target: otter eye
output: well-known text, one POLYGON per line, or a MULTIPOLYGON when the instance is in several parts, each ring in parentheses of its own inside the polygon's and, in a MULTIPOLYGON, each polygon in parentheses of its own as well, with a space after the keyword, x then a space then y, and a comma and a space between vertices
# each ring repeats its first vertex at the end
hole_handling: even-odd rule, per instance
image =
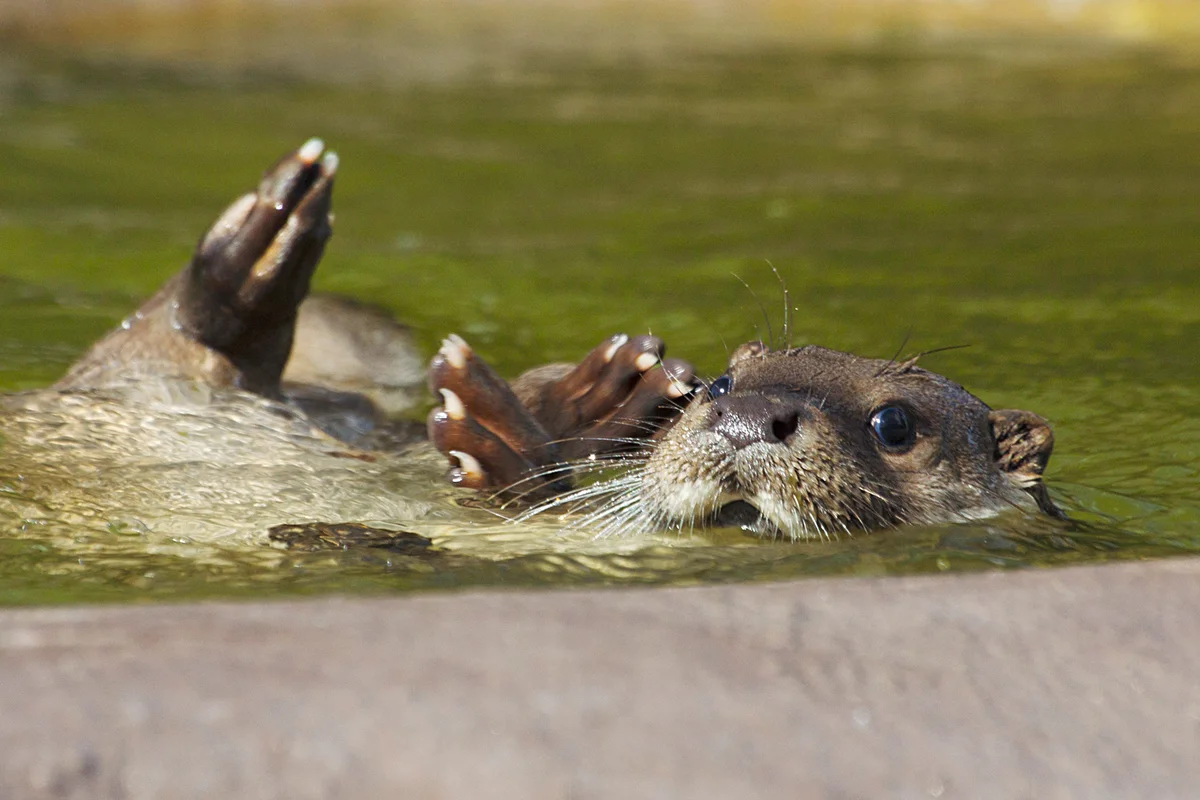
POLYGON ((708 392, 709 399, 713 399, 726 394, 732 389, 733 381, 729 375, 723 375, 712 382, 709 387, 708 392))
POLYGON ((902 408, 895 406, 889 406, 876 411, 870 419, 870 426, 877 437, 886 447, 897 448, 911 444, 914 436, 914 430, 907 414, 902 408))

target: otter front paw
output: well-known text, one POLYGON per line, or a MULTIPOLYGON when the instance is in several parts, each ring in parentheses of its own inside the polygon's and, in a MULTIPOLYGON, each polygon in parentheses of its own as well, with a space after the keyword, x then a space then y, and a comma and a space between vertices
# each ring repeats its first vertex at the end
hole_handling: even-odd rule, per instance
MULTIPOLYGON (((429 365, 429 387, 444 405, 431 410, 427 423, 429 438, 451 461, 450 482, 463 487, 484 490, 497 490, 512 486, 541 467, 557 463, 561 458, 558 448, 549 434, 521 403, 507 384, 459 336, 451 334, 429 365)), ((551 479, 537 481, 534 488, 555 483, 551 479)))
POLYGON ((531 412, 560 443, 564 458, 573 459, 635 448, 656 434, 680 413, 684 399, 698 388, 692 364, 679 359, 664 359, 665 346, 660 338, 648 335, 630 336, 619 334, 611 337, 592 350, 578 365, 552 364, 530 370, 513 382, 514 392, 531 412))
POLYGON ((313 138, 268 170, 254 193, 246 194, 230 205, 199 243, 175 296, 174 320, 178 328, 194 340, 227 356, 247 377, 247 390, 269 392, 278 381, 290 349, 297 308, 308 292, 309 282, 331 234, 330 212, 333 181, 338 162, 335 153, 325 153, 322 141, 313 138))
POLYGON ((573 459, 635 447, 665 426, 679 413, 683 398, 696 389, 692 365, 677 359, 662 361, 663 343, 655 337, 617 335, 602 343, 577 365, 553 364, 531 370, 509 386, 458 336, 450 336, 430 365, 430 387, 444 402, 430 413, 428 424, 430 439, 451 461, 450 480, 457 485, 476 489, 499 490, 510 496, 530 499, 568 490, 573 459))

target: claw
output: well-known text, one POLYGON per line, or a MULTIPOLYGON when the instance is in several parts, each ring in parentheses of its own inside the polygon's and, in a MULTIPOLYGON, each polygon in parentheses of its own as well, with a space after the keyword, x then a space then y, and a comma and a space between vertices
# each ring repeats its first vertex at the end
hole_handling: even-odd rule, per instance
POLYGON ((695 377, 693 367, 687 362, 675 359, 671 359, 663 362, 663 370, 670 382, 664 393, 668 399, 679 399, 693 392, 696 388, 694 383, 695 377))
POLYGON ((449 418, 456 421, 460 421, 466 418, 466 408, 459 396, 450 389, 442 388, 439 391, 443 398, 444 407, 445 411, 449 418))
POLYGON ((450 334, 443 341, 439 352, 452 367, 460 370, 465 368, 467 360, 472 351, 466 341, 456 334, 450 334))
POLYGON ((325 148, 324 142, 320 138, 314 137, 306 141, 297 152, 297 158, 304 163, 310 165, 316 162, 325 148))
POLYGON ((659 362, 659 358, 657 354, 648 352, 640 355, 635 359, 634 364, 635 368, 640 372, 644 372, 650 369, 659 362))
POLYGON ((459 461, 459 468, 465 477, 474 481, 482 481, 484 477, 484 471, 479 461, 469 454, 463 451, 455 450, 449 450, 448 455, 459 461))
POLYGON ((629 339, 628 335, 622 333, 612 337, 611 344, 603 353, 603 360, 606 364, 611 361, 619 349, 627 343, 629 339))

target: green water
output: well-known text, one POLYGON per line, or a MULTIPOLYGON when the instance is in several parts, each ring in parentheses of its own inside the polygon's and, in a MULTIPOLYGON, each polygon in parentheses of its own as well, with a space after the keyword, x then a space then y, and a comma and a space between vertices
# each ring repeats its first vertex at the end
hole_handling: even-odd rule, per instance
POLYGON ((413 325, 428 352, 448 330, 462 333, 505 374, 548 360, 574 358, 614 331, 653 331, 707 373, 720 373, 727 347, 768 332, 759 304, 734 275, 750 284, 779 329, 784 301, 772 265, 786 281, 796 310, 792 338, 875 356, 965 343, 922 363, 961 382, 993 406, 1029 408, 1052 420, 1058 442, 1048 475, 1058 497, 1085 526, 1065 527, 1034 519, 891 532, 832 543, 760 543, 728 530, 685 553, 660 546, 607 558, 528 554, 488 561, 391 557, 370 553, 296 555, 279 564, 242 551, 211 564, 143 553, 125 541, 81 554, 61 551, 25 532, 0 533, 0 603, 31 603, 507 585, 704 582, 834 574, 886 574, 1086 562, 1200 551, 1197 475, 1200 448, 1200 72, 1154 53, 1111 50, 1035 57, 917 49, 692 57, 643 67, 534 63, 518 73, 402 88, 316 84, 263 74, 216 78, 202 72, 68 61, 43 52, 9 55, 0 70, 0 390, 42 387, 181 264, 212 217, 281 153, 318 134, 340 153, 336 232, 316 285, 380 302, 413 325))

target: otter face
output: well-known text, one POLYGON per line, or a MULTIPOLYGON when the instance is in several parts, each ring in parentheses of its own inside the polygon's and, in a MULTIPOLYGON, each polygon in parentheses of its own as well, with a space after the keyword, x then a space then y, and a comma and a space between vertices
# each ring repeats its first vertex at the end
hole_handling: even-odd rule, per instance
POLYGON ((680 418, 652 447, 643 466, 635 471, 637 501, 616 517, 627 527, 631 519, 655 527, 680 527, 711 522, 728 524, 756 509, 753 529, 796 539, 822 537, 911 523, 940 523, 989 516, 1010 507, 1036 508, 1058 515, 1040 480, 1054 442, 1047 423, 1029 412, 994 411, 954 382, 909 363, 869 359, 814 346, 775 352, 755 341, 737 349, 726 372, 691 402, 680 418))

